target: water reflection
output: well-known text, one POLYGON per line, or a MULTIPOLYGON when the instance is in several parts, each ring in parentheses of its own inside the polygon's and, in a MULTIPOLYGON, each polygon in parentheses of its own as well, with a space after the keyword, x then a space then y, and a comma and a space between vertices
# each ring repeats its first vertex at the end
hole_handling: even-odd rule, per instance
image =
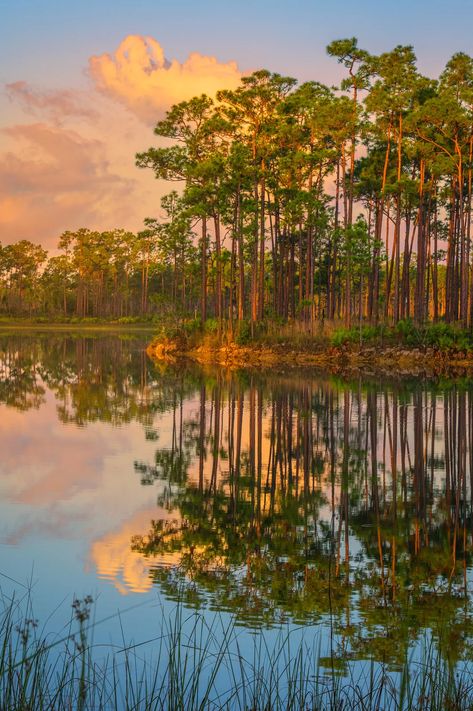
POLYGON ((470 391, 458 385, 439 387, 339 383, 314 377, 285 378, 238 377, 218 372, 213 378, 202 377, 196 406, 187 418, 183 416, 182 396, 174 402, 172 444, 156 451, 155 463, 135 465, 145 484, 158 477, 168 483, 158 503, 172 515, 152 520, 148 534, 134 536, 131 547, 149 558, 178 560, 178 564, 156 566, 152 575, 169 596, 184 588, 195 605, 208 598, 215 607, 236 612, 243 622, 316 621, 329 615, 335 631, 345 638, 351 657, 370 656, 401 664, 409 642, 422 630, 431 629, 451 655, 459 656, 468 650, 471 631, 469 589, 472 539, 472 462, 473 404, 470 391))
POLYGON ((148 359, 144 350, 146 342, 143 338, 120 336, 105 336, 89 337, 48 333, 34 336, 0 336, 0 403, 19 410, 38 409, 44 404, 47 391, 53 392, 56 400, 58 417, 62 423, 73 423, 80 426, 97 421, 119 425, 125 424, 135 420, 150 428, 149 437, 153 437, 152 428, 153 416, 157 413, 166 411, 172 406, 176 381, 183 378, 170 373, 160 372, 148 359))
POLYGON ((471 556, 473 540, 473 403, 470 383, 421 383, 342 382, 307 372, 289 375, 234 373, 191 366, 160 368, 146 359, 141 341, 113 338, 47 337, 0 338, 0 402, 21 411, 42 407, 52 392, 59 421, 82 427, 98 421, 123 426, 138 421, 155 455, 138 458, 130 475, 137 491, 145 487, 156 492, 156 507, 134 508, 131 499, 129 518, 91 542, 91 554, 100 575, 117 581, 123 592, 143 592, 154 582, 170 599, 185 593, 188 603, 233 611, 243 625, 271 624, 287 619, 301 622, 327 620, 340 638, 343 658, 373 658, 400 665, 411 641, 429 629, 452 662, 471 653, 471 556))

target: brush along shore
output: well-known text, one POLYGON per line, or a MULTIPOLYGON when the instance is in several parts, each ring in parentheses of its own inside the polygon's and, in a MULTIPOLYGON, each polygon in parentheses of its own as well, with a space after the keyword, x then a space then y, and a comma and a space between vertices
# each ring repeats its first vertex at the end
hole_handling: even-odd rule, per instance
POLYGON ((172 361, 182 358, 188 358, 203 364, 213 364, 237 368, 281 368, 309 366, 336 373, 351 372, 384 372, 390 375, 461 376, 473 375, 473 344, 468 333, 453 329, 445 324, 436 324, 422 329, 412 328, 405 333, 397 329, 338 329, 330 337, 320 336, 293 337, 289 336, 267 336, 244 339, 243 343, 226 335, 201 331, 187 332, 185 328, 176 329, 171 333, 159 333, 147 347, 148 356, 158 360, 172 361))

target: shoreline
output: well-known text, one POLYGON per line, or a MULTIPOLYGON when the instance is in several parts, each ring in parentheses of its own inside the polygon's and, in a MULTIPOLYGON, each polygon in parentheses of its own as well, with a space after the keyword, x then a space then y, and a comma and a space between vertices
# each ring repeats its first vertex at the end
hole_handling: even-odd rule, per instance
POLYGON ((155 323, 151 325, 143 324, 93 323, 12 323, 0 321, 0 332, 30 332, 47 331, 70 332, 86 331, 93 332, 140 332, 150 334, 154 333, 156 329, 155 323))
POLYGON ((386 375, 392 377, 473 377, 473 352, 465 353, 460 351, 425 348, 415 348, 404 345, 375 345, 334 347, 327 344, 308 349, 296 349, 289 344, 265 345, 258 343, 243 345, 232 343, 224 345, 203 343, 190 346, 168 339, 154 339, 146 349, 148 356, 154 360, 168 363, 183 360, 190 360, 203 365, 216 365, 232 369, 260 369, 270 368, 277 369, 315 368, 331 374, 348 375, 358 374, 375 375, 386 375))
POLYGON ((329 340, 320 340, 301 346, 289 337, 283 342, 267 342, 255 340, 243 345, 234 342, 222 343, 214 336, 195 336, 150 337, 156 334, 156 324, 136 323, 66 323, 9 322, 0 320, 0 333, 37 333, 41 332, 74 333, 146 334, 151 338, 145 352, 153 360, 170 363, 186 360, 203 365, 214 365, 230 369, 255 370, 274 369, 275 371, 297 369, 316 369, 332 375, 353 376, 364 375, 394 378, 399 377, 450 378, 473 377, 473 350, 424 346, 414 346, 404 343, 383 343, 368 341, 362 345, 351 343, 332 345, 329 340))

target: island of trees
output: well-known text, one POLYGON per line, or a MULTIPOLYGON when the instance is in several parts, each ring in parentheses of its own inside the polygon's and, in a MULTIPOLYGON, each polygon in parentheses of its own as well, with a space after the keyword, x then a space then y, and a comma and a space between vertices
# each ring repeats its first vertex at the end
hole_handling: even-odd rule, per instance
POLYGON ((395 323, 411 319, 418 324, 442 320, 468 329, 473 323, 473 270, 471 250, 473 144, 473 59, 465 53, 454 54, 437 80, 420 74, 412 46, 400 46, 376 56, 359 47, 356 38, 333 41, 326 51, 343 66, 344 78, 337 89, 313 80, 299 85, 296 79, 261 70, 243 78, 237 90, 220 90, 214 99, 201 95, 173 106, 155 128, 159 145, 136 155, 137 167, 151 169, 158 179, 168 181, 172 190, 161 201, 160 217, 145 218, 144 229, 136 234, 119 229, 102 232, 86 229, 65 232, 59 239, 60 254, 49 257, 43 248, 25 240, 0 248, 0 309, 5 315, 38 314, 86 317, 146 317, 212 320, 225 332, 238 333, 242 326, 253 328, 270 321, 293 321, 312 329, 317 324, 336 319, 345 325, 395 323))

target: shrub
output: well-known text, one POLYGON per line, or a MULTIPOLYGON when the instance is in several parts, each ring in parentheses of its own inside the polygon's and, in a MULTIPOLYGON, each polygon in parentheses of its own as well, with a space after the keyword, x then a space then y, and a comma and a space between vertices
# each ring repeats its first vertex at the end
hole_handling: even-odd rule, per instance
POLYGON ((341 328, 336 330, 332 335, 330 340, 332 345, 336 347, 339 347, 343 345, 348 343, 353 342, 353 333, 352 329, 341 328))
POLYGON ((413 323, 412 319, 405 319, 400 321, 396 324, 395 329, 396 333, 400 336, 402 341, 407 345, 414 346, 419 346, 424 345, 425 339, 423 331, 413 323))
POLYGON ((251 340, 251 325, 248 320, 244 320, 239 323, 238 330, 235 336, 235 342, 239 345, 244 345, 248 344, 251 340))
POLYGON ((187 336, 191 336, 199 333, 202 329, 202 321, 200 318, 196 318, 184 322, 182 327, 187 336))
POLYGON ((331 335, 331 345, 338 347, 342 345, 350 343, 359 343, 361 338, 362 341, 373 340, 378 334, 377 327, 371 326, 363 326, 360 332, 360 327, 353 327, 349 329, 344 328, 338 329, 331 335))
POLYGON ((219 320, 215 318, 210 318, 205 321, 204 330, 206 334, 212 334, 212 335, 217 333, 219 329, 219 320))

